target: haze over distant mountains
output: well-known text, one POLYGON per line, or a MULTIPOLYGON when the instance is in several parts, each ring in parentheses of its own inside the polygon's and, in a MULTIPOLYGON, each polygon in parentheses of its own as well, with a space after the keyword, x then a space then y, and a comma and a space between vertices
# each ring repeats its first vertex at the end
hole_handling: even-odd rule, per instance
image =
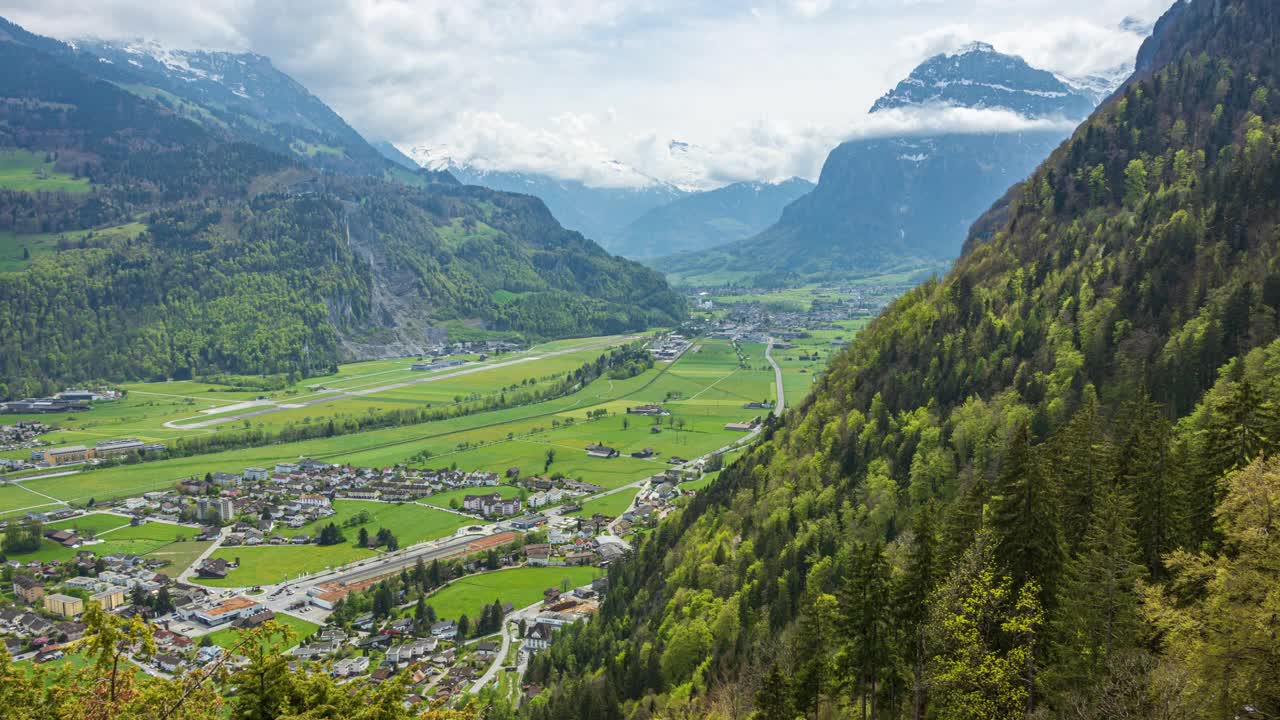
MULTIPOLYGON (((598 177, 605 179, 591 185, 581 180, 559 178, 545 173, 488 169, 478 164, 458 162, 449 156, 446 148, 412 147, 407 157, 430 170, 450 173, 461 182, 504 191, 529 194, 541 198, 563 226, 580 231, 614 253, 635 258, 652 257, 714 246, 755 234, 776 220, 783 207, 814 186, 799 177, 774 183, 747 181, 717 187, 699 174, 692 157, 705 150, 674 139, 668 143, 672 174, 666 179, 655 178, 616 160, 601 164, 598 177)), ((399 149, 382 147, 389 156, 406 157, 399 149)))
POLYGON ((1027 175, 1068 133, 1072 124, 1085 116, 1124 79, 1116 72, 1109 82, 1073 83, 979 42, 955 52, 930 57, 871 107, 872 115, 895 113, 926 115, 942 108, 1007 111, 1025 119, 1046 122, 1013 131, 941 132, 858 139, 843 143, 829 154, 816 188, 787 207, 778 222, 753 238, 703 251, 676 256, 653 264, 683 282, 695 284, 726 282, 769 282, 784 274, 815 275, 899 270, 955 257, 971 223, 1014 183, 1027 175))

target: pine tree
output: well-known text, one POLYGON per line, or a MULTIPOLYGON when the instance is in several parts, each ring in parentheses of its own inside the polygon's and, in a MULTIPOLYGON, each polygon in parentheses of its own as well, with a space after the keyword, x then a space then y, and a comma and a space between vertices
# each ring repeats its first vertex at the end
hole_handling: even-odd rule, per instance
POLYGON ((1089 524, 1096 489, 1113 477, 1114 452, 1095 398, 1090 392, 1082 405, 1069 422, 1049 444, 1048 450, 1053 461, 1051 467, 1055 485, 1058 489, 1061 499, 1062 532, 1070 550, 1074 550, 1089 524))
POLYGON ((890 572, 881 546, 877 543, 860 547, 855 554, 855 565, 840 599, 840 625, 845 643, 839 658, 844 679, 849 685, 851 700, 861 705, 861 718, 877 717, 877 697, 882 681, 894 666, 892 607, 890 592, 890 572))
POLYGON ((363 527, 361 527, 358 534, 358 538, 357 542, 359 547, 366 548, 369 546, 369 533, 367 529, 363 527))
POLYGON ((925 640, 925 622, 928 616, 928 599, 935 583, 937 541, 934 535, 935 506, 930 502, 921 507, 914 517, 911 530, 912 542, 905 569, 895 590, 895 605, 897 609, 897 622, 901 632, 901 656, 910 659, 913 685, 912 712, 913 720, 922 720, 926 708, 927 690, 925 672, 928 657, 925 640))
POLYGON ((766 676, 762 686, 755 696, 756 707, 755 720, 795 720, 796 712, 787 675, 783 673, 779 665, 775 664, 766 676))
POLYGON ((838 603, 833 595, 806 592, 793 645, 793 653, 797 660, 797 665, 792 675, 792 687, 795 705, 798 711, 808 716, 816 716, 821 700, 826 696, 831 684, 833 647, 831 641, 831 630, 838 613, 838 603))
POLYGON ((1044 592, 1052 594, 1061 559, 1061 546, 1056 514, 1053 507, 1055 500, 1031 443, 1029 427, 1024 423, 1015 433, 1006 452, 997 480, 991 524, 997 541, 996 554, 1006 566, 1016 586, 1038 579, 1044 592))
POLYGON ((1132 498, 1139 559, 1152 577, 1164 577, 1163 557, 1184 542, 1187 536, 1186 515, 1185 463, 1174 459, 1173 430, 1161 407, 1144 399, 1127 403, 1122 412, 1118 460, 1116 473, 1119 486, 1132 498))
POLYGON ((1130 499, 1121 487, 1112 486, 1101 491, 1079 553, 1066 564, 1055 625, 1054 643, 1058 662, 1054 671, 1059 683, 1067 687, 1082 688, 1095 684, 1107 671, 1109 662, 1118 653, 1133 646, 1138 634, 1138 598, 1136 584, 1144 570, 1137 561, 1138 551, 1133 532, 1134 520, 1130 499))

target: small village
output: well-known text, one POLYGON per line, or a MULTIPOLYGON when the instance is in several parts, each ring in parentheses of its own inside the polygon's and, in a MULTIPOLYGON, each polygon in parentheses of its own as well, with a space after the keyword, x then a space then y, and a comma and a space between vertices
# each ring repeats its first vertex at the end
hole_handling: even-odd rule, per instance
MULTIPOLYGON (((580 499, 602 492, 601 487, 567 477, 526 476, 516 467, 504 472, 362 468, 304 459, 236 473, 215 472, 178 482, 172 489, 101 503, 85 510, 62 508, 10 520, 6 527, 39 533, 42 542, 77 551, 70 560, 7 560, 2 569, 17 602, 0 608, 0 636, 11 656, 40 663, 56 660, 86 632, 81 618, 93 602, 109 613, 144 619, 155 628, 156 655, 130 657, 147 673, 172 676, 245 661, 228 646, 227 628, 240 633, 274 619, 304 618, 318 629, 293 641, 293 663, 320 663, 342 681, 379 683, 403 671, 411 673, 409 703, 477 691, 500 667, 514 673, 564 625, 589 621, 609 585, 603 574, 583 585, 546 587, 539 602, 520 609, 506 602, 480 623, 468 627, 468 618, 413 617, 413 594, 431 600, 403 578, 427 573, 445 587, 454 580, 503 569, 608 567, 629 552, 624 537, 654 526, 688 494, 679 484, 702 474, 703 461, 671 467, 646 481, 629 508, 618 516, 573 517, 580 499), (317 533, 281 534, 281 530, 320 527, 335 514, 333 503, 349 500, 388 504, 411 503, 445 492, 455 493, 448 511, 497 526, 481 551, 465 553, 398 571, 389 570, 374 581, 320 584, 297 592, 282 586, 269 595, 204 586, 201 581, 235 579, 236 564, 207 557, 189 568, 171 567, 156 559, 127 554, 96 555, 97 538, 65 529, 85 514, 113 514, 131 526, 160 523, 188 528, 191 537, 227 548, 318 543, 317 533), (364 603, 376 588, 394 584, 392 608, 349 616, 343 606, 364 603)), ((665 411, 657 405, 629 409, 630 414, 660 417, 665 411)), ((587 454, 611 458, 614 449, 585 447, 587 454)))

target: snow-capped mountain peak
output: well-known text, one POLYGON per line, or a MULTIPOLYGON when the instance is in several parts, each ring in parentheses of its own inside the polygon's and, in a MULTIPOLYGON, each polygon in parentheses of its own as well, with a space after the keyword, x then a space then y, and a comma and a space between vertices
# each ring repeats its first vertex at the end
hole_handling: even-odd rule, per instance
POLYGON ((1047 71, 1031 67, 1020 57, 1000 53, 989 43, 973 42, 953 52, 930 57, 914 69, 906 79, 875 102, 871 111, 939 105, 972 108, 997 108, 1010 110, 1029 117, 1062 116, 1076 118, 1086 116, 1095 106, 1093 96, 1081 91, 1047 71))

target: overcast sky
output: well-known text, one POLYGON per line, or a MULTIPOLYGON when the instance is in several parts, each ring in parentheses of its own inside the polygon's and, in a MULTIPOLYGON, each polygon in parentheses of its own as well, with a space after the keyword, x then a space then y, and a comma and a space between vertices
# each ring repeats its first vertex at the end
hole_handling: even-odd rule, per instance
POLYGON ((203 0, 193 3, 152 0, 0 0, 0 13, 36 32, 61 38, 152 39, 172 47, 253 51, 270 57, 371 139, 389 139, 403 148, 427 146, 480 162, 608 182, 607 160, 615 159, 665 178, 688 172, 715 181, 815 176, 827 151, 840 140, 865 131, 868 106, 926 57, 978 39, 1055 72, 1080 75, 1131 61, 1141 39, 1117 27, 1126 16, 1153 21, 1173 0, 761 0, 757 2, 657 0, 203 0), (693 170, 671 163, 666 147, 671 138, 696 144, 693 170))

